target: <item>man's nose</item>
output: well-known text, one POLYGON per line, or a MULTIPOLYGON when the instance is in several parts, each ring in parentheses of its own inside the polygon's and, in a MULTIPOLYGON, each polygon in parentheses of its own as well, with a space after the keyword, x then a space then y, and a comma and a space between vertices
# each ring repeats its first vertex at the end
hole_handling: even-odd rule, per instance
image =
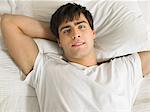
POLYGON ((77 29, 73 29, 73 32, 72 39, 75 39, 80 37, 80 35, 77 29))

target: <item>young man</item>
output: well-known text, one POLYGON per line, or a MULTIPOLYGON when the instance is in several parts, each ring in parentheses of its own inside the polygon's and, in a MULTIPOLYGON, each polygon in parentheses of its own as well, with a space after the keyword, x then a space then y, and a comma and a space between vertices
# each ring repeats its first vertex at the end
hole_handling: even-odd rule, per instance
POLYGON ((150 52, 146 52, 136 53, 125 57, 114 59, 107 63, 104 63, 99 65, 96 60, 96 56, 94 48, 94 40, 96 35, 93 26, 93 21, 92 17, 90 13, 86 8, 76 4, 69 3, 62 6, 56 11, 52 17, 50 27, 51 25, 51 32, 49 29, 47 24, 35 20, 29 17, 14 15, 4 15, 2 18, 2 33, 3 33, 6 45, 10 54, 14 60, 25 74, 27 75, 26 80, 29 84, 35 88, 37 95, 40 107, 41 112, 108 112, 131 112, 132 108, 140 83, 143 78, 142 74, 147 75, 150 71, 150 52), (53 40, 57 40, 52 36, 52 32, 57 38, 58 44, 64 50, 64 55, 61 57, 53 53, 43 53, 41 49, 40 51, 37 46, 33 40, 33 38, 41 38, 53 40))

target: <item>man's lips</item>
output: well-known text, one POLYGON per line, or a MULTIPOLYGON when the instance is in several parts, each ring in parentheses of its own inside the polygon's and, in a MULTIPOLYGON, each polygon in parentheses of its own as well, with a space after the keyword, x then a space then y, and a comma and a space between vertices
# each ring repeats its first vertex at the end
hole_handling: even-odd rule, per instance
POLYGON ((81 46, 85 44, 85 42, 77 42, 73 44, 72 43, 72 47, 77 47, 81 46))

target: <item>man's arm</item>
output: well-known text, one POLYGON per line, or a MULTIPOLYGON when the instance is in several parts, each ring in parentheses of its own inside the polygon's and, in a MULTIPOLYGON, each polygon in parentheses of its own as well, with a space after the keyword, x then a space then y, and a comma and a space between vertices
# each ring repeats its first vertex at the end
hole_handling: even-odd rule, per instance
POLYGON ((139 57, 140 55, 141 61, 142 71, 144 76, 149 74, 150 72, 150 51, 147 51, 143 52, 139 52, 139 57))
MULTIPOLYGON (((45 23, 40 22, 29 17, 16 15, 10 15, 6 14, 2 16, 1 25, 2 31, 2 35, 3 33, 5 43, 9 53, 16 63, 20 68, 26 75, 30 72, 33 67, 36 57, 38 53, 38 48, 36 44, 33 40, 33 38, 40 37, 38 38, 50 39, 51 35, 51 33, 49 29, 49 26, 45 23)), ((52 38, 51 38, 52 40, 54 39, 52 38)))

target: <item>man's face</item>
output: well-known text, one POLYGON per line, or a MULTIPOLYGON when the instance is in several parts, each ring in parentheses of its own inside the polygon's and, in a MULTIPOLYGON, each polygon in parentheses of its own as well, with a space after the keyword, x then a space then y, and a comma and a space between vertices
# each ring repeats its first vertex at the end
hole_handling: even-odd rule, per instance
POLYGON ((64 54, 69 60, 74 59, 81 59, 89 55, 91 55, 91 53, 95 52, 94 50, 94 46, 95 32, 96 31, 92 30, 88 22, 88 21, 82 13, 81 13, 80 17, 76 19, 76 18, 71 21, 64 21, 59 27, 58 31, 59 35, 59 39, 58 42, 60 47, 62 47, 64 54))

